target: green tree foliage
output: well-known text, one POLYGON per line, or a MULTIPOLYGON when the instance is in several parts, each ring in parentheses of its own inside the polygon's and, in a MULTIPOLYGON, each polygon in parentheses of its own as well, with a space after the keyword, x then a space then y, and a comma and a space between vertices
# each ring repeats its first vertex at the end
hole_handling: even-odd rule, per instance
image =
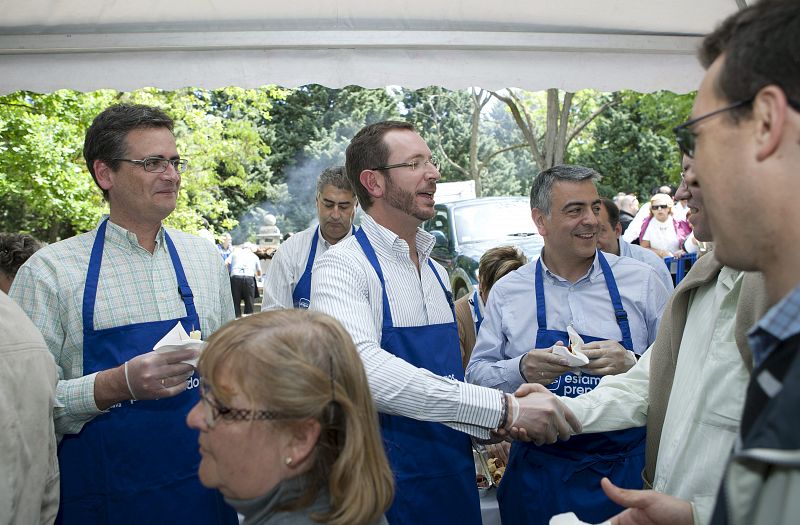
POLYGON ((601 194, 611 197, 619 191, 632 192, 645 199, 649 197, 653 188, 665 184, 678 185, 680 176, 680 155, 671 129, 684 120, 690 111, 694 95, 679 95, 669 92, 644 94, 627 91, 618 93, 619 103, 606 111, 593 122, 585 139, 574 143, 568 154, 568 162, 592 167, 604 176, 600 184, 601 194))
MULTIPOLYGON (((365 125, 383 120, 400 118, 398 98, 392 91, 384 89, 367 89, 351 86, 337 90, 318 85, 308 85, 296 89, 284 100, 275 103, 271 113, 270 133, 273 138, 270 164, 277 175, 276 180, 284 185, 284 192, 278 198, 260 202, 258 207, 276 215, 281 231, 298 231, 306 228, 316 218, 315 197, 316 178, 328 166, 344 165, 345 150, 352 136, 365 125)), ((248 217, 243 226, 253 229, 252 220, 248 217)))
POLYGON ((269 87, 256 90, 229 88, 211 91, 188 89, 166 92, 148 88, 129 93, 120 93, 106 90, 89 93, 62 91, 44 95, 22 92, 0 97, 0 230, 29 232, 44 240, 52 241, 91 229, 107 209, 82 159, 82 148, 85 132, 94 117, 107 106, 117 102, 141 103, 161 107, 176 120, 175 133, 180 153, 190 160, 190 170, 182 177, 182 188, 176 211, 166 220, 169 225, 188 231, 196 231, 208 221, 218 231, 235 226, 238 213, 249 207, 251 201, 276 195, 278 191, 270 182, 272 173, 265 160, 271 152, 263 129, 273 102, 285 98, 287 90, 269 87))

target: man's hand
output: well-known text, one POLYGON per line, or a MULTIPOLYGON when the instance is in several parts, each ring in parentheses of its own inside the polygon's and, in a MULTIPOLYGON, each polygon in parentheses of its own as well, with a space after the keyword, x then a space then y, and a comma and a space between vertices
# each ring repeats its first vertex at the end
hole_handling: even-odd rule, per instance
MULTIPOLYGON (((530 351, 524 355, 521 361, 521 369, 523 373, 523 378, 526 383, 537 383, 545 386, 550 384, 557 378, 572 369, 567 366, 567 361, 565 357, 552 354, 552 347, 545 349, 535 349, 530 351)), ((559 340, 556 345, 564 345, 559 340)))
POLYGON ((636 359, 634 354, 626 349, 617 341, 606 340, 588 343, 583 345, 582 351, 591 361, 581 369, 594 375, 613 375, 625 372, 636 364, 636 359))
POLYGON ((611 500, 620 505, 626 507, 626 510, 610 519, 611 525, 693 525, 693 520, 692 506, 689 502, 666 494, 656 492, 652 490, 635 490, 623 489, 616 486, 607 478, 603 478, 600 483, 604 491, 611 500))
POLYGON ((127 370, 126 380, 132 395, 138 400, 166 398, 181 394, 187 387, 187 379, 192 376, 194 370, 193 366, 180 362, 186 360, 196 358, 199 354, 199 350, 189 349, 183 349, 163 353, 149 352, 135 357, 123 365, 123 374, 127 370))
POLYGON ((518 399, 520 407, 519 417, 514 423, 509 432, 512 438, 524 441, 533 441, 537 445, 554 443, 557 439, 566 440, 573 434, 580 433, 582 428, 580 423, 574 414, 564 405, 546 388, 539 384, 522 384, 513 395, 518 399))

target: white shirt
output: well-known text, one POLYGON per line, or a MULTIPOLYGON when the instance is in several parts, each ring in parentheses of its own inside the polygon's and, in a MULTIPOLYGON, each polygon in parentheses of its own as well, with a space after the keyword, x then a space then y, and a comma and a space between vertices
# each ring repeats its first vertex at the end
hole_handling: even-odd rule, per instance
MULTIPOLYGON (((485 315, 465 374, 469 382, 500 389, 506 392, 513 392, 525 381, 519 371, 519 362, 526 353, 535 348, 538 325, 534 275, 537 264, 535 260, 501 278, 491 289, 486 306, 485 315)), ((608 340, 621 341, 622 335, 614 313, 607 286, 598 258, 596 258, 584 277, 572 283, 554 274, 543 264, 545 304, 548 329, 564 331, 570 323, 579 333, 608 340)), ((651 267, 631 258, 604 254, 615 278, 623 306, 627 314, 635 353, 642 355, 655 338, 659 322, 669 294, 651 267)))
POLYGON ((254 277, 260 273, 260 262, 257 256, 248 248, 238 248, 230 255, 230 274, 233 276, 241 276, 254 277))
MULTIPOLYGON (((420 420, 441 422, 456 429, 483 438, 489 437, 488 429, 497 428, 501 415, 503 400, 500 392, 436 375, 426 369, 418 368, 380 348, 383 314, 382 291, 379 279, 355 238, 351 237, 338 243, 317 260, 312 279, 311 309, 321 311, 338 319, 350 334, 361 356, 378 410, 385 413, 400 415, 420 420)), ((436 276, 427 263, 435 242, 429 233, 418 228, 416 239, 419 261, 419 272, 410 257, 408 244, 391 231, 375 222, 368 214, 364 214, 361 226, 373 247, 383 272, 394 326, 405 327, 454 322, 454 315, 436 276)), ((448 279, 443 267, 433 262, 443 284, 449 289, 448 279)))
POLYGON ((630 244, 620 238, 619 240, 620 256, 630 257, 645 263, 652 267, 666 288, 670 292, 674 289, 674 285, 670 271, 662 258, 661 258, 651 250, 637 245, 630 244))
POLYGON ((670 215, 665 222, 661 222, 654 217, 650 221, 642 239, 650 242, 650 247, 657 250, 664 250, 673 253, 680 249, 680 243, 674 221, 670 215))
MULTIPOLYGON (((305 271, 308 258, 310 254, 313 237, 319 226, 315 225, 292 236, 281 244, 275 253, 270 264, 267 268, 264 278, 264 297, 261 310, 290 309, 294 306, 292 295, 297 284, 305 271)), ((315 263, 331 246, 320 233, 318 238, 315 263)), ((352 227, 345 237, 340 242, 352 235, 352 227)))
POLYGON ((645 219, 650 215, 650 202, 647 202, 641 206, 621 237, 627 242, 630 243, 639 238, 640 232, 645 219))
MULTIPOLYGON (((736 437, 749 376, 736 345, 734 334, 736 308, 741 286, 741 273, 724 266, 717 280, 697 289, 689 302, 687 320, 682 336, 672 389, 663 426, 654 479, 654 490, 692 501, 701 523, 709 522, 722 474, 736 437)), ((604 377, 593 391, 576 398, 560 398, 582 422, 584 432, 600 432, 645 425, 649 403, 649 377, 650 351, 633 368, 624 374, 604 377)))

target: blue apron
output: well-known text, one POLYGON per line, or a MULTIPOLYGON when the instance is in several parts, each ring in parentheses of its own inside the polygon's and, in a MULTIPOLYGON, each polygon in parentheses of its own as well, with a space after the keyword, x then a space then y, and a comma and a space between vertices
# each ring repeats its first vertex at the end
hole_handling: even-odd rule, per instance
MULTIPOLYGON (((319 236, 319 227, 318 225, 311 242, 311 247, 304 272, 293 289, 292 296, 294 308, 308 309, 310 305, 311 285, 313 267, 315 260, 319 236)), ((355 233, 355 227, 352 225, 352 233, 355 233)))
POLYGON ((477 290, 473 292, 472 302, 472 306, 474 314, 475 326, 475 332, 476 336, 477 336, 484 317, 481 311, 479 303, 481 299, 477 290))
MULTIPOLYGON (((645 443, 645 427, 638 427, 625 430, 572 436, 568 441, 538 447, 532 443, 515 442, 512 447, 508 466, 498 491, 498 498, 503 525, 518 525, 548 524, 553 515, 573 511, 581 520, 591 523, 599 523, 624 510, 606 497, 600 486, 601 477, 607 477, 619 487, 641 489, 643 484, 641 474, 644 465, 645 443)), ((558 341, 569 342, 567 331, 547 329, 542 263, 539 259, 536 266, 537 336, 534 348, 548 348, 558 341)), ((622 338, 621 344, 629 350, 633 350, 630 327, 613 274, 604 256, 598 250, 597 255, 603 273, 622 338)), ((575 397, 594 388, 601 378, 597 376, 567 372, 547 387, 557 395, 575 397)), ((586 343, 606 339, 580 334, 586 343)))
MULTIPOLYGON (((61 472, 61 502, 57 523, 72 524, 142 524, 146 523, 237 524, 236 512, 226 505, 218 492, 203 487, 196 476, 199 464, 198 432, 187 427, 186 416, 199 399, 197 376, 189 378, 189 389, 178 396, 160 400, 124 401, 85 424, 80 433, 63 436, 58 455, 61 472)), ((188 332, 201 326, 192 294, 175 247, 168 234, 164 234, 177 278, 177 291, 183 299, 188 314, 184 318, 134 324, 101 330, 94 330, 94 311, 107 224, 105 220, 98 229, 88 268, 83 300, 84 373, 88 374, 116 367, 136 356, 147 352, 180 321, 188 332)))
MULTIPOLYGON (((438 525, 442 523, 457 523, 461 525, 481 525, 481 516, 470 437, 440 423, 421 421, 401 416, 380 414, 381 429, 385 447, 395 477, 396 487, 394 501, 386 516, 390 525, 438 525)), ((452 323, 409 327, 394 327, 388 300, 383 273, 374 251, 362 228, 354 234, 382 285, 383 318, 381 348, 417 367, 425 368, 436 374, 463 380, 464 375, 461 361, 459 340, 452 297, 443 284, 429 258, 428 263, 447 297, 454 319, 452 323)))

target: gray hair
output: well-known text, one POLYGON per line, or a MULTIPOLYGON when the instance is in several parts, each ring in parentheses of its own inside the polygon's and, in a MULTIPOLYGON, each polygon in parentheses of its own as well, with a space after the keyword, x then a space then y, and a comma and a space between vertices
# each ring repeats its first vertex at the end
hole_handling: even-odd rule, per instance
POLYGON ((597 181, 601 178, 600 174, 591 168, 575 165, 558 165, 541 172, 534 178, 530 193, 530 201, 531 209, 535 208, 541 210, 546 216, 550 216, 552 200, 552 189, 555 181, 580 182, 587 180, 597 181))
POLYGON ((34 253, 42 247, 42 244, 32 236, 26 234, 4 233, 0 233, 0 273, 11 279, 15 277, 18 270, 34 253))
POLYGON ((330 185, 338 189, 351 192, 356 195, 346 174, 343 166, 327 167, 318 177, 316 188, 317 196, 321 194, 325 186, 330 185))

